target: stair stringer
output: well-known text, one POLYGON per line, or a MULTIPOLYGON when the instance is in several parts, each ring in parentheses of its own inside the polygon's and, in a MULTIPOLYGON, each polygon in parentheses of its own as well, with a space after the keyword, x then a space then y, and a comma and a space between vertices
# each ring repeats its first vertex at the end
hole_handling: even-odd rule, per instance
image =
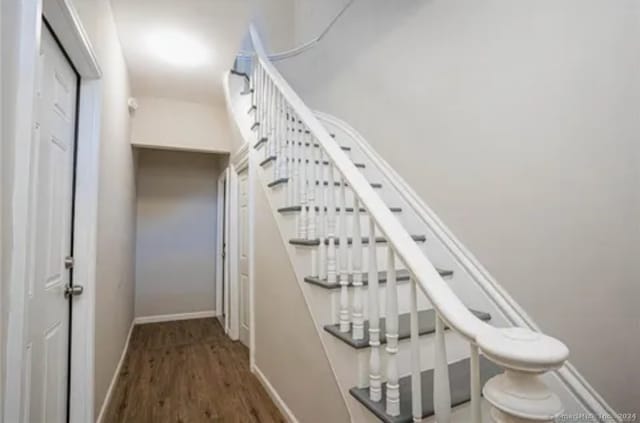
MULTIPOLYGON (((471 253, 453 234, 438 217, 404 180, 373 148, 356 130, 347 123, 336 117, 324 112, 314 111, 317 118, 345 145, 349 146, 359 162, 365 163, 367 176, 381 182, 388 190, 395 191, 397 204, 402 207, 406 226, 411 233, 425 233, 432 242, 425 243, 424 252, 435 265, 454 270, 455 277, 451 284, 452 288, 467 306, 489 312, 492 316, 492 326, 518 326, 541 332, 533 320, 524 310, 490 274, 471 253)), ((620 421, 617 414, 568 360, 560 370, 547 373, 544 377, 550 388, 559 395, 564 405, 566 414, 590 413, 600 421, 620 421)))

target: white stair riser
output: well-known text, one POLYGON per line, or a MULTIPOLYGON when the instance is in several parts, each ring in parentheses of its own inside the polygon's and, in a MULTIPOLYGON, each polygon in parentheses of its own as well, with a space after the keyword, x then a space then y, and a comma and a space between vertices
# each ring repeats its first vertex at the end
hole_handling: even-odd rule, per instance
MULTIPOLYGON (((397 290, 398 306, 398 314, 410 313, 410 281, 398 282, 397 290)), ((329 323, 338 323, 338 319, 340 307, 340 289, 329 290, 328 294, 333 318, 329 323)), ((379 297, 379 313, 380 317, 386 317, 386 294, 385 285, 380 285, 378 297, 379 297)), ((367 285, 361 288, 363 293, 364 311, 365 319, 369 319, 369 290, 367 285)), ((423 294, 418 293, 418 310, 427 310, 432 309, 432 304, 423 294)), ((355 289, 349 288, 349 297, 351 305, 355 289)))
MULTIPOLYGON (((294 255, 296 262, 301 270, 303 270, 305 275, 310 276, 312 270, 311 261, 312 251, 315 250, 319 252, 320 247, 294 246, 294 255)), ((377 267, 379 271, 383 271, 387 269, 387 252, 386 243, 377 243, 376 246, 377 267)), ((364 245, 363 249, 362 267, 364 273, 368 267, 368 245, 364 245)), ((349 257, 348 258, 347 268, 352 270, 352 258, 351 256, 353 248, 349 245, 347 252, 349 257)), ((340 256, 339 245, 336 252, 338 269, 338 275, 340 271, 340 256)), ((404 267, 400 261, 396 259, 396 269, 403 269, 404 267)))
MULTIPOLYGON (((292 234, 293 239, 297 236, 297 223, 300 216, 300 212, 286 212, 281 214, 286 225, 286 233, 292 234)), ((361 231, 361 236, 369 236, 369 217, 364 213, 360 212, 359 215, 361 231)), ((346 214, 347 224, 347 232, 350 236, 354 233, 352 231, 353 225, 353 217, 354 213, 349 212, 346 214)), ((326 217, 316 214, 316 228, 317 234, 320 234, 321 224, 321 220, 326 221, 326 217)), ((337 222, 336 233, 340 233, 339 217, 336 212, 336 218, 337 222)), ((322 231, 322 233, 326 232, 326 227, 322 231)), ((378 231, 376 236, 381 236, 378 231)))
MULTIPOLYGON (((459 335, 450 331, 446 331, 445 340, 446 344, 447 358, 449 363, 455 362, 469 357, 469 343, 459 335)), ((421 370, 429 370, 434 368, 435 364, 435 334, 420 336, 420 360, 421 370)), ((400 377, 406 376, 411 374, 411 344, 410 339, 400 340, 397 356, 398 373, 400 377)), ((369 385, 369 366, 370 348, 357 350, 358 362, 358 387, 364 387, 369 385)), ((385 350, 386 344, 381 346, 381 359, 382 379, 386 382, 386 376, 385 372, 388 355, 385 350)))
MULTIPOLYGON (((268 189, 271 190, 273 205, 277 207, 286 207, 294 204, 287 204, 287 182, 268 189)), ((333 187, 334 199, 334 204, 338 207, 342 207, 341 201, 340 186, 333 187)), ((354 197, 350 188, 346 186, 346 203, 347 207, 352 207, 354 203, 353 200, 354 197)), ((325 187, 326 192, 325 195, 329 195, 330 193, 329 187, 325 187)), ((382 194, 382 189, 375 188, 376 193, 382 194)), ((319 205, 318 199, 315 199, 315 204, 319 205)), ((338 219, 337 213, 335 218, 338 219)), ((270 170, 265 172, 268 174, 270 170)), ((299 202, 295 204, 299 206, 299 202)))

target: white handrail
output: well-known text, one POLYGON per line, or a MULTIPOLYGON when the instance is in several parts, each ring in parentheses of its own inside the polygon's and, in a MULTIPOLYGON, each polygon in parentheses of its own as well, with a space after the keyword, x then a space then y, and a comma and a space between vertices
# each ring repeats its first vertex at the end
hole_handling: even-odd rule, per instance
MULTIPOLYGON (((492 379, 485 390, 485 396, 498 412, 526 419, 539 420, 540 404, 533 405, 538 399, 532 397, 531 401, 522 401, 514 407, 513 402, 501 403, 505 398, 526 397, 532 385, 538 389, 540 385, 533 375, 560 367, 568 357, 568 350, 564 344, 550 337, 521 328, 498 329, 488 324, 476 317, 462 302, 443 279, 430 261, 365 178, 312 112, 293 90, 269 60, 256 29, 252 24, 250 32, 257 59, 271 86, 276 89, 311 135, 310 145, 317 142, 326 155, 331 165, 336 168, 355 196, 355 205, 362 204, 382 235, 412 276, 412 287, 419 287, 430 301, 440 322, 441 332, 445 324, 468 340, 472 346, 478 346, 490 360, 509 370, 503 377, 492 379), (516 374, 520 374, 522 379, 514 379, 516 374), (528 383, 517 383, 526 379, 528 383), (514 386, 520 391, 514 392, 514 386)), ((549 403, 544 404, 549 413, 557 413, 561 406, 554 395, 549 395, 549 403)), ((417 336, 417 325, 412 324, 412 339, 417 336)), ((417 309, 412 307, 412 321, 417 318, 417 309)), ((420 418, 418 407, 414 412, 414 418, 420 418)), ((413 369, 413 376, 419 375, 419 369, 413 369)), ((359 244, 360 232, 354 234, 359 244)), ((346 205, 343 199, 342 214, 346 205)), ((376 239, 369 239, 374 245, 376 239)), ((441 361, 446 364, 446 356, 441 361)))

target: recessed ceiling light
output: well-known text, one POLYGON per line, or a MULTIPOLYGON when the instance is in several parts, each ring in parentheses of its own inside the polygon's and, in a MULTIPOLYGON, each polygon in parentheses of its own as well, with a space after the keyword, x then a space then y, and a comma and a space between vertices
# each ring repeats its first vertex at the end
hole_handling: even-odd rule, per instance
POLYGON ((208 63, 211 58, 209 50, 205 45, 198 40, 186 34, 182 31, 176 30, 161 29, 156 31, 150 32, 147 36, 147 46, 154 55, 165 62, 174 66, 195 67, 208 63))

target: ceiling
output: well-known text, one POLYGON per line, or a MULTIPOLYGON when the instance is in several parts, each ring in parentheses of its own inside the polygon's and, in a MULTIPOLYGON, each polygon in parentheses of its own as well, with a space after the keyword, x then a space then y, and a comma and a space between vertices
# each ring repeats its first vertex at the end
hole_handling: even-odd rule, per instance
POLYGON ((220 104, 223 94, 222 75, 231 68, 236 54, 248 27, 249 15, 249 0, 111 0, 117 27, 125 58, 128 65, 134 95, 173 98, 179 100, 213 104, 220 104), (151 42, 155 34, 166 34, 168 30, 170 34, 177 34, 176 39, 187 39, 207 54, 199 63, 187 66, 185 62, 175 63, 161 59, 158 54, 163 45, 172 44, 161 42, 159 48, 151 42))

